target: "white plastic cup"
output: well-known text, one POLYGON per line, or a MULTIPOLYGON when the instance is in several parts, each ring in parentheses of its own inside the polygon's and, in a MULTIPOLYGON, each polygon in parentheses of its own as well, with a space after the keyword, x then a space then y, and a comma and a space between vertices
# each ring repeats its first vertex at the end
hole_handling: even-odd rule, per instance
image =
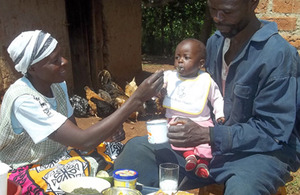
POLYGON ((8 181, 7 176, 8 172, 10 169, 10 168, 7 164, 0 162, 0 194, 3 195, 7 195, 7 183, 8 181))
POLYGON ((159 144, 168 142, 167 131, 168 133, 168 128, 167 126, 168 124, 166 119, 155 119, 157 120, 153 120, 146 122, 146 125, 148 133, 148 139, 149 143, 154 144, 159 144))

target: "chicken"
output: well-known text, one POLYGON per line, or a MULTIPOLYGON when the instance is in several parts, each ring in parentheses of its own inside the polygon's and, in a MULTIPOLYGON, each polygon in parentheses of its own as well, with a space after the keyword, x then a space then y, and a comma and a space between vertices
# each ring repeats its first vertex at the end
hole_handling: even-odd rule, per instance
POLYGON ((114 101, 113 100, 114 105, 116 108, 120 108, 127 100, 129 97, 125 95, 121 95, 121 96, 116 97, 114 101))
POLYGON ((94 104, 95 102, 95 104, 97 108, 97 116, 103 118, 107 117, 108 116, 113 113, 116 109, 114 106, 107 102, 103 100, 101 100, 93 97, 90 99, 94 104))
POLYGON ((109 93, 109 94, 113 100, 120 96, 124 96, 125 94, 124 90, 116 83, 113 81, 112 80, 111 74, 106 70, 102 70, 98 75, 100 85, 100 89, 101 89, 109 93))
POLYGON ((74 109, 74 116, 77 117, 88 117, 88 116, 90 113, 90 107, 88 103, 88 102, 89 101, 84 98, 77 95, 73 95, 70 99, 70 102, 72 106, 74 109))
POLYGON ((135 77, 134 77, 131 82, 126 85, 125 88, 125 94, 129 97, 135 92, 138 87, 135 81, 135 77))
POLYGON ((111 97, 108 92, 104 91, 103 89, 99 89, 98 91, 98 95, 107 102, 111 104, 113 103, 113 101, 111 97))
POLYGON ((149 118, 149 117, 153 119, 156 118, 164 117, 165 115, 165 109, 162 105, 162 99, 161 99, 157 97, 152 97, 151 99, 147 100, 144 104, 144 110, 145 110, 141 115, 141 117, 149 118))
POLYGON ((112 100, 111 104, 115 106, 115 108, 119 108, 128 98, 123 89, 117 84, 113 81, 112 80, 111 74, 107 70, 103 70, 98 74, 100 85, 100 90, 102 90, 108 93, 110 96, 112 100))
MULTIPOLYGON (((128 82, 126 86, 125 87, 125 94, 129 97, 135 92, 138 87, 135 81, 135 76, 129 84, 128 82)), ((135 112, 131 114, 129 118, 132 120, 137 121, 137 119, 139 116, 140 115, 144 115, 146 112, 144 106, 144 105, 142 106, 135 112)))
MULTIPOLYGON (((117 84, 113 81, 112 80, 111 74, 107 70, 103 70, 98 74, 100 85, 100 89, 107 92, 110 96, 112 100, 112 105, 117 109, 121 107, 133 93, 137 88, 137 86, 135 82, 135 78, 129 83, 126 85, 125 90, 125 91, 117 84)), ((130 120, 137 121, 138 112, 133 112, 129 117, 130 120)))
POLYGON ((105 100, 101 98, 97 93, 92 90, 87 86, 85 86, 84 89, 86 93, 86 98, 88 101, 88 103, 91 109, 92 113, 90 114, 98 116, 97 115, 97 106, 92 100, 91 102, 91 98, 93 98, 104 101, 105 100))
POLYGON ((161 98, 154 97, 156 98, 153 98, 155 103, 156 109, 156 110, 155 114, 160 115, 164 115, 166 110, 163 106, 163 99, 161 98))

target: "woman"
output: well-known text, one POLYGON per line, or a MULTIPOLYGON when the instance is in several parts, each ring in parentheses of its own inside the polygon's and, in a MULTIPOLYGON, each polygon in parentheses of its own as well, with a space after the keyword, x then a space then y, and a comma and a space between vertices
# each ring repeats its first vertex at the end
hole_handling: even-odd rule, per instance
POLYGON ((147 100, 156 94, 163 85, 162 71, 155 73, 146 79, 124 105, 112 114, 84 131, 77 126, 69 100, 65 81, 67 60, 61 56, 58 42, 49 34, 41 30, 23 32, 15 38, 8 48, 8 52, 14 63, 16 71, 21 72, 24 76, 11 85, 4 96, 1 108, 0 143, 0 160, 13 168, 9 175, 9 179, 13 180, 21 185, 23 194, 60 194, 59 183, 71 177, 87 175, 93 175, 100 169, 109 169, 110 156, 105 155, 102 142, 117 134, 123 123, 128 117, 133 112, 147 100), (66 150, 70 146, 75 149, 66 150))

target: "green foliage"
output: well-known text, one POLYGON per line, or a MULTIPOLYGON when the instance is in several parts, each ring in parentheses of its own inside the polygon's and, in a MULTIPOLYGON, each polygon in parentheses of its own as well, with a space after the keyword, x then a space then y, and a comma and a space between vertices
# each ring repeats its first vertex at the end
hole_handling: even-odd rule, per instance
POLYGON ((142 48, 143 54, 154 55, 161 55, 172 56, 175 50, 176 45, 182 40, 186 38, 199 38, 203 24, 205 15, 206 1, 202 0, 176 0, 157 6, 142 6, 142 19, 143 35, 142 48))

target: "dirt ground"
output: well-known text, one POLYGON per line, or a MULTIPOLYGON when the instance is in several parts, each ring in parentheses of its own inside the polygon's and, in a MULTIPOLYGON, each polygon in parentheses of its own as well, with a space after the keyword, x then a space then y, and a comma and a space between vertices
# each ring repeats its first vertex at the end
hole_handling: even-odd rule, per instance
MULTIPOLYGON (((140 136, 147 135, 145 121, 139 121, 135 122, 125 122, 124 124, 124 128, 126 135, 126 139, 123 141, 121 142, 125 143, 131 138, 136 136, 140 136)), ((100 119, 96 117, 90 116, 92 117, 84 118, 76 118, 77 123, 80 128, 85 129, 102 119, 100 119)))

